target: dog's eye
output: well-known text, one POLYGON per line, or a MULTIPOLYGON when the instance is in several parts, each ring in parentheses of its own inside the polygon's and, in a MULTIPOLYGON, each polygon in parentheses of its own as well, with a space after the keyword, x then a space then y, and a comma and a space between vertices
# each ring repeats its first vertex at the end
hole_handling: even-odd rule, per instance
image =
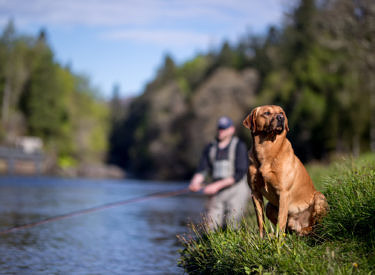
POLYGON ((270 111, 269 113, 268 111, 263 114, 268 116, 269 114, 270 116, 270 111))

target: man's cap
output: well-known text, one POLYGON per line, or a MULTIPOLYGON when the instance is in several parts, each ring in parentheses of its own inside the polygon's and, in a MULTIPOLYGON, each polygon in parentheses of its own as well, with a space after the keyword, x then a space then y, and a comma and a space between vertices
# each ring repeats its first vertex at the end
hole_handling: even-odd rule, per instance
POLYGON ((219 118, 218 121, 217 125, 218 129, 225 129, 229 128, 229 127, 234 125, 232 119, 230 119, 230 118, 226 116, 223 116, 219 118))

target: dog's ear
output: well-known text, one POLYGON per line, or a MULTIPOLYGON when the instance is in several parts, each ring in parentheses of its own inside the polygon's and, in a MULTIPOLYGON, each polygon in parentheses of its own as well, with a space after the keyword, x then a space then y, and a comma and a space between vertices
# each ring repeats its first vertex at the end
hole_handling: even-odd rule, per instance
POLYGON ((285 110, 282 111, 285 119, 284 124, 284 126, 287 132, 289 132, 288 121, 287 117, 284 111, 285 110))
POLYGON ((251 128, 250 117, 250 115, 248 115, 243 121, 243 126, 249 129, 251 128))
POLYGON ((254 108, 251 113, 246 118, 243 122, 243 124, 244 126, 252 131, 252 133, 255 133, 256 131, 256 114, 257 108, 254 108))

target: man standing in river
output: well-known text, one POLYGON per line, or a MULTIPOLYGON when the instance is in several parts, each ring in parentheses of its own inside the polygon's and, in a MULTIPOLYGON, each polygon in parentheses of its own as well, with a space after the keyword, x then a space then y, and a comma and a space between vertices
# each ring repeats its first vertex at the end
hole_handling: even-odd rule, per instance
POLYGON ((250 190, 247 184, 246 177, 248 166, 247 146, 235 136, 235 128, 233 122, 229 117, 223 116, 218 120, 217 127, 217 136, 215 140, 207 145, 203 152, 196 172, 191 180, 189 187, 191 191, 196 192, 202 189, 204 194, 208 195, 208 201, 206 205, 207 227, 212 230, 218 227, 224 227, 229 223, 237 227, 247 207, 250 196, 250 190), (206 178, 210 178, 210 184, 204 184, 206 178))

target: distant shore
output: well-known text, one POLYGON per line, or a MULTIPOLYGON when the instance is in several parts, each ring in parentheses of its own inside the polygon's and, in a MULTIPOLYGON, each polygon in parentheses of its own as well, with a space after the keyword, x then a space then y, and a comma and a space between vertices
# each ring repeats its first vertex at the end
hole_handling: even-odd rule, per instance
POLYGON ((98 163, 94 164, 82 164, 75 167, 68 167, 64 168, 56 167, 48 167, 48 165, 43 165, 42 172, 38 173, 34 163, 26 161, 16 161, 14 164, 13 171, 9 172, 6 161, 0 159, 0 175, 23 175, 27 176, 36 175, 51 175, 61 177, 76 178, 74 177, 89 178, 114 178, 118 179, 125 178, 127 174, 124 170, 117 166, 98 163))
POLYGON ((118 179, 126 177, 126 172, 119 167, 114 165, 100 164, 83 164, 76 167, 63 169, 59 168, 56 172, 57 175, 65 177, 73 177, 94 178, 118 178, 118 179))

